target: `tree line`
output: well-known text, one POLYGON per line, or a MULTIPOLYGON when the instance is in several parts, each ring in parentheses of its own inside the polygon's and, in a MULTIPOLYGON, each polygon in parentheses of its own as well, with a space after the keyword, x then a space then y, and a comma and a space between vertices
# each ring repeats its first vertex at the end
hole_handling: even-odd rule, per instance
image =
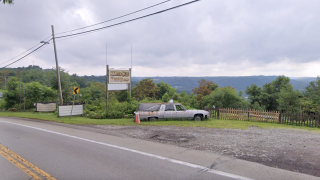
MULTIPOLYGON (((86 101, 84 115, 91 118, 119 118, 127 115, 131 116, 139 103, 158 102, 168 102, 171 98, 176 102, 180 102, 189 109, 198 109, 215 107, 230 108, 242 108, 262 110, 277 110, 303 112, 320 112, 320 79, 319 77, 308 85, 303 92, 294 89, 290 83, 290 78, 284 76, 280 76, 270 83, 267 83, 260 87, 255 84, 246 87, 245 93, 249 96, 245 97, 242 91, 238 92, 232 87, 228 86, 222 87, 215 83, 204 79, 198 80, 198 86, 193 88, 191 93, 179 92, 169 84, 162 82, 156 83, 150 78, 145 78, 137 82, 132 84, 132 91, 131 96, 128 91, 109 91, 110 106, 108 115, 106 112, 106 86, 104 83, 89 81, 75 74, 70 75, 66 69, 60 69, 62 93, 64 102, 71 103, 73 99, 72 91, 74 87, 80 87, 80 93, 83 96, 77 96, 76 101, 86 101)), ((0 71, 0 88, 3 93, 3 97, 0 102, 0 109, 5 109, 14 108, 21 109, 21 101, 26 102, 26 109, 33 109, 34 102, 59 102, 56 72, 55 69, 44 70, 37 66, 29 66, 29 67, 6 69, 0 71)))

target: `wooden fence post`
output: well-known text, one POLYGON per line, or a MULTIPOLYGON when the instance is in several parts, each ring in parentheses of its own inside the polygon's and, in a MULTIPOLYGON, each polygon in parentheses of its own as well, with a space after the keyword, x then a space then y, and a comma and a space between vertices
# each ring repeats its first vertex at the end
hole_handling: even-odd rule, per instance
POLYGON ((282 112, 280 109, 279 113, 279 117, 278 122, 281 123, 282 123, 281 118, 281 114, 282 116, 281 112, 282 112))

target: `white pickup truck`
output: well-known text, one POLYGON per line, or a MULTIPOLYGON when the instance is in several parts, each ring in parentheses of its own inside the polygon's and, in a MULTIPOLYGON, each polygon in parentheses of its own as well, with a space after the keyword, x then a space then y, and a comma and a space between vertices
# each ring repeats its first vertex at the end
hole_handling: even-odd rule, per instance
POLYGON ((136 114, 138 113, 141 120, 145 120, 152 121, 159 119, 192 119, 197 121, 201 121, 202 119, 210 117, 209 113, 208 111, 200 110, 187 110, 184 106, 179 103, 140 103, 135 113, 136 114))

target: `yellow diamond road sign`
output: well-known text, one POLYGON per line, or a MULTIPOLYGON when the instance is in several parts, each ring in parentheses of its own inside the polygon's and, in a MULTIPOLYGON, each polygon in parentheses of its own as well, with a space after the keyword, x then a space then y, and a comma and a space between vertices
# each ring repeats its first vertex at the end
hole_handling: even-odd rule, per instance
POLYGON ((80 87, 79 89, 79 87, 74 87, 73 94, 79 94, 80 87))

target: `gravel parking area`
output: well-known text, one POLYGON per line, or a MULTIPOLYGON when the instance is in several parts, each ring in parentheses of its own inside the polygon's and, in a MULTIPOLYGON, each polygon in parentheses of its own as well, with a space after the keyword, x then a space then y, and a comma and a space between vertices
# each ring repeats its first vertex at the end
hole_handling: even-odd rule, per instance
POLYGON ((290 129, 264 129, 253 127, 248 128, 247 130, 231 129, 199 128, 201 127, 177 127, 167 126, 163 127, 153 126, 121 126, 99 125, 95 125, 90 127, 92 127, 112 133, 118 133, 130 137, 159 142, 197 150, 213 152, 263 164, 269 166, 307 174, 320 177, 320 134, 302 130, 290 129))

